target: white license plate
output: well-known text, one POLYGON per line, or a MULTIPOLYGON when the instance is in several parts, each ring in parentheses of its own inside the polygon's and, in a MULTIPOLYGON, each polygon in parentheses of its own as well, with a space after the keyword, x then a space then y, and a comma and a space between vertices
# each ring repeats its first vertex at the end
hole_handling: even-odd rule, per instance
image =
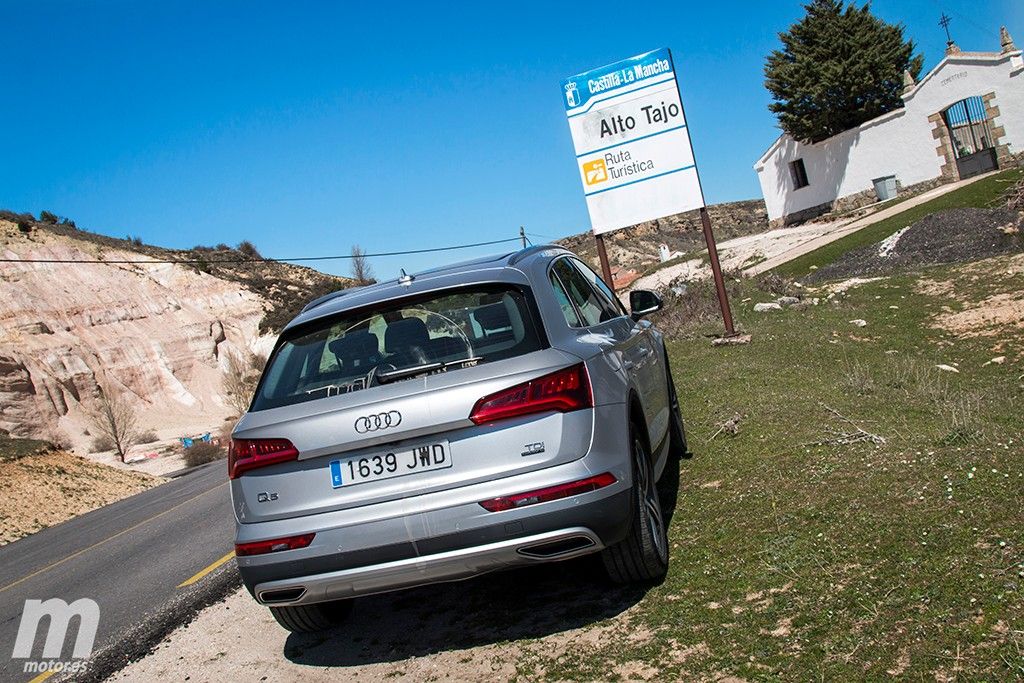
POLYGON ((329 468, 332 486, 334 489, 357 484, 388 479, 423 472, 452 467, 452 461, 448 442, 444 441, 404 449, 359 456, 331 461, 329 468))

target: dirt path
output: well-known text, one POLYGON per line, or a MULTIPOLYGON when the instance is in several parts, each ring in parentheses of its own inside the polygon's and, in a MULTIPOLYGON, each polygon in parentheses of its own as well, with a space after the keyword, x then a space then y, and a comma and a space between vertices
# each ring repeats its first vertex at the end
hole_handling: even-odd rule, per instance
POLYGON ((772 255, 765 260, 744 270, 744 274, 750 277, 758 275, 857 231, 955 190, 998 173, 995 171, 952 183, 946 184, 848 223, 839 223, 837 228, 826 232, 772 255))
MULTIPOLYGON (((382 681, 400 677, 410 680, 499 681, 559 674, 546 669, 552 660, 582 656, 616 643, 634 647, 654 638, 654 633, 631 624, 643 593, 631 590, 603 591, 585 563, 571 563, 490 575, 475 580, 359 599, 348 623, 332 632, 313 636, 291 635, 279 626, 266 608, 258 605, 243 589, 201 612, 194 622, 175 631, 153 653, 116 674, 111 680, 127 681, 164 679, 218 682, 233 679, 283 681, 382 681), (528 605, 519 597, 527 584, 531 595, 528 605)), ((609 662, 606 676, 638 680, 657 673, 641 661, 609 662)))

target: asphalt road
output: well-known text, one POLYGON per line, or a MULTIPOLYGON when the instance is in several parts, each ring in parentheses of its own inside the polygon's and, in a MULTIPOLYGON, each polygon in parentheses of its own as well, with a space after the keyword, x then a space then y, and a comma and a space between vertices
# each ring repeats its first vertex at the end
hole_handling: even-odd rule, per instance
MULTIPOLYGON (((94 599, 100 607, 99 625, 88 676, 74 679, 101 679, 132 659, 142 655, 164 635, 207 604, 215 601, 239 584, 233 553, 233 528, 224 461, 204 466, 152 489, 88 513, 0 548, 0 681, 32 681, 36 674, 24 672, 24 661, 11 658, 25 600, 59 598, 69 603, 82 597, 94 599)), ((47 619, 41 621, 32 658, 41 659, 47 619)), ((74 641, 74 626, 70 627, 61 659, 70 659, 74 641)))

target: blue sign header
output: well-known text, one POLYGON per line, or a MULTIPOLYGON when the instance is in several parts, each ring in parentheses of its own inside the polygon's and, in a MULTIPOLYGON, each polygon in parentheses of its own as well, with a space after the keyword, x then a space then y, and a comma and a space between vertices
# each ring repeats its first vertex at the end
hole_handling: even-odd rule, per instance
POLYGON ((653 80, 674 72, 670 49, 662 48, 570 77, 562 81, 563 99, 567 111, 575 110, 585 106, 593 99, 606 94, 611 94, 644 81, 653 80))

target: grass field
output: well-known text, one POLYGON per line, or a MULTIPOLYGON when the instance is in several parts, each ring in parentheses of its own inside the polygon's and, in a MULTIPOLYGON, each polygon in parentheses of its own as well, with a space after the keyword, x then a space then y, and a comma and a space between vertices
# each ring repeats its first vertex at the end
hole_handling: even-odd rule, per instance
POLYGON ((1017 291, 1024 264, 1005 257, 980 265, 927 270, 931 293, 923 293, 915 275, 900 276, 864 285, 819 306, 762 315, 749 312, 754 301, 770 299, 747 282, 736 315, 754 340, 749 346, 713 349, 702 335, 717 326, 698 327, 671 345, 672 367, 682 394, 693 458, 682 462, 678 498, 670 530, 672 557, 669 578, 624 614, 595 624, 594 646, 535 652, 518 665, 523 678, 607 679, 612 678, 787 680, 929 679, 1004 680, 1024 677, 1024 454, 1021 411, 1024 394, 1022 329, 1005 327, 987 336, 962 338, 932 326, 936 316, 955 314, 989 297, 1017 291), (739 415, 736 435, 720 426, 739 415), (859 430, 885 439, 872 444, 859 430), (850 325, 852 319, 866 319, 866 328, 850 325), (984 364, 1000 354, 1004 363, 984 364))
POLYGON ((779 266, 775 271, 786 277, 800 278, 810 272, 812 266, 821 267, 832 262, 847 251, 879 242, 899 230, 934 212, 946 209, 968 207, 988 207, 997 202, 1013 183, 1024 177, 1024 169, 1012 169, 975 182, 881 221, 779 266))

